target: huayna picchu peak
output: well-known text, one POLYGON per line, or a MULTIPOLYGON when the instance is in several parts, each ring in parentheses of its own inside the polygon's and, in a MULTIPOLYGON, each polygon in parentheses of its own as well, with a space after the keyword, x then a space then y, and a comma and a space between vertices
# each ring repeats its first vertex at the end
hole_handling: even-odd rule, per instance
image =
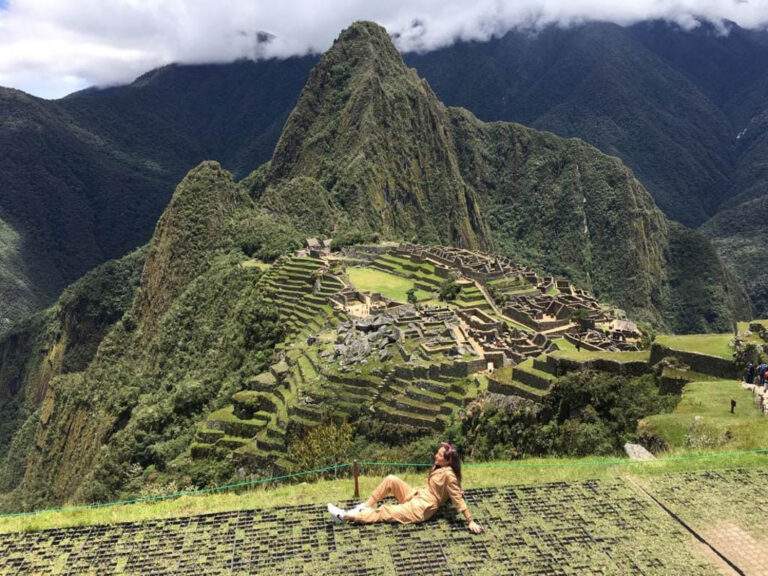
POLYGON ((266 173, 264 203, 277 202, 280 196, 292 197, 294 186, 307 186, 306 181, 294 182, 297 177, 312 178, 323 188, 339 216, 338 227, 353 225, 393 237, 413 237, 474 247, 485 245, 488 240, 475 193, 462 180, 447 111, 428 86, 413 70, 406 67, 384 29, 374 23, 360 22, 344 31, 312 71, 295 107, 289 116, 266 173))

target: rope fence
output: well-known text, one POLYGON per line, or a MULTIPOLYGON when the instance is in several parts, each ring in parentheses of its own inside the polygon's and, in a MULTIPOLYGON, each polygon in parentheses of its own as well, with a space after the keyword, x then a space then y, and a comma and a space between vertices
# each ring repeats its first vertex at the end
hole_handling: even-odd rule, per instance
MULTIPOLYGON (((333 472, 334 477, 338 477, 340 471, 351 471, 354 479, 354 497, 359 498, 359 477, 364 468, 378 467, 387 469, 420 468, 429 468, 433 463, 356 460, 351 463, 337 463, 324 467, 264 478, 260 478, 206 488, 173 492, 166 494, 145 496, 127 499, 32 511, 0 514, 0 519, 30 516, 48 513, 62 513, 176 499, 185 496, 195 496, 241 490, 273 483, 286 483, 293 479, 326 474, 333 472)), ((534 461, 484 462, 464 463, 464 468, 480 467, 485 468, 572 468, 594 466, 639 465, 638 466, 679 461, 705 460, 727 456, 741 456, 751 454, 768 455, 768 448, 747 450, 712 452, 673 456, 652 460, 633 460, 626 458, 604 458, 593 460, 586 458, 582 461, 560 462, 534 461)))

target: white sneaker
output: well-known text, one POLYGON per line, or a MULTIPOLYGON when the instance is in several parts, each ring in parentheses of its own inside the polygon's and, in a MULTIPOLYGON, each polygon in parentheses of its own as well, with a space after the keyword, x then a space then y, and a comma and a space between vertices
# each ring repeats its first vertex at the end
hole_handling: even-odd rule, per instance
POLYGON ((327 509, 329 513, 335 522, 342 522, 344 519, 347 512, 344 510, 330 503, 327 504, 327 509))

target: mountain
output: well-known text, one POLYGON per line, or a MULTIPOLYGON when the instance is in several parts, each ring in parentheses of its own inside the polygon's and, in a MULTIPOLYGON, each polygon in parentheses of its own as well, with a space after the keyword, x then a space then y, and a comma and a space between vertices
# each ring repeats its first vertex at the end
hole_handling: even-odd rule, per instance
POLYGON ((66 286, 100 263, 121 256, 146 243, 177 182, 191 168, 206 158, 218 158, 237 173, 245 174, 270 155, 286 117, 315 59, 308 57, 277 61, 239 62, 227 65, 169 66, 148 73, 127 86, 82 91, 56 101, 41 100, 15 90, 0 88, 0 243, 0 335, 6 332, 14 322, 52 303, 66 286))
POLYGON ((665 219, 648 192, 623 163, 578 139, 565 139, 516 124, 482 122, 465 109, 444 107, 426 82, 404 64, 384 29, 373 23, 357 23, 345 30, 313 69, 269 160, 240 182, 217 162, 202 162, 178 184, 145 249, 98 268, 70 288, 52 308, 26 322, 0 343, 0 408, 6 417, 0 481, 7 507, 30 507, 71 499, 100 500, 140 490, 149 474, 158 481, 204 484, 225 480, 233 473, 226 463, 190 461, 187 455, 198 426, 274 359, 276 348, 284 348, 288 327, 280 314, 280 284, 259 281, 264 274, 251 258, 274 259, 295 249, 306 234, 319 233, 439 241, 491 250, 564 274, 640 319, 683 330, 726 330, 737 314, 745 314, 745 300, 703 236, 665 219))
POLYGON ((639 318, 680 330, 729 329, 730 315, 725 286, 734 285, 701 235, 675 232, 643 186, 623 164, 579 140, 567 140, 515 124, 481 122, 466 110, 445 107, 415 71, 406 67, 382 29, 356 26, 343 33, 314 69, 286 125, 270 162, 250 177, 252 192, 267 209, 297 218, 291 207, 319 203, 304 220, 306 233, 332 233, 351 225, 392 238, 416 237, 422 241, 492 248, 536 267, 570 277, 639 318), (675 243, 685 235, 688 248, 713 256, 712 274, 698 278, 712 284, 709 319, 670 312, 673 301, 687 301, 670 279, 676 275, 675 243))
POLYGON ((755 102, 744 96, 765 73, 768 51, 765 33, 753 33, 731 25, 727 35, 706 22, 688 32, 665 22, 645 22, 627 27, 598 22, 569 28, 549 27, 536 34, 514 31, 486 42, 459 42, 447 48, 409 57, 409 62, 425 76, 446 103, 468 107, 484 120, 512 120, 567 136, 577 136, 623 159, 635 172, 668 217, 695 227, 714 215, 720 204, 735 194, 732 186, 740 156, 736 137, 755 112, 755 102))
MULTIPOLYGON (((214 157, 240 178, 270 158, 285 121, 317 59, 316 55, 284 60, 242 61, 221 65, 167 66, 146 74, 127 86, 85 90, 56 101, 44 101, 13 90, 0 90, 0 141, 5 149, 0 166, 0 335, 17 320, 52 303, 64 287, 101 262, 118 257, 146 242, 178 179, 202 160, 214 157)), ((724 31, 704 22, 689 31, 664 22, 645 22, 626 27, 603 23, 588 23, 568 28, 549 27, 535 34, 516 30, 485 42, 464 42, 423 54, 405 54, 405 61, 427 79, 439 98, 448 104, 468 108, 481 119, 512 121, 587 141, 607 153, 620 157, 634 172, 669 218, 696 227, 725 210, 765 194, 764 116, 768 101, 766 33, 749 31, 729 23, 724 31)), ((732 244, 751 244, 749 236, 734 240, 715 223, 702 229, 715 237, 721 255, 749 286, 754 286, 732 244)), ((765 302, 753 290, 757 315, 768 313, 765 302)), ((434 230, 435 238, 455 232, 434 230)), ((748 204, 735 212, 748 215, 748 204)))
POLYGON ((515 30, 486 42, 461 42, 433 52, 408 55, 408 62, 421 72, 447 104, 466 106, 484 120, 512 120, 567 136, 576 136, 625 161, 644 184, 667 216, 690 226, 699 226, 714 242, 720 256, 746 286, 757 316, 768 315, 768 281, 762 271, 768 268, 764 242, 756 231, 765 216, 763 209, 768 188, 768 175, 764 160, 768 147, 768 81, 768 32, 745 30, 730 22, 723 29, 704 22, 689 31, 665 22, 651 21, 626 27, 605 23, 590 23, 565 29, 551 27, 534 34, 515 30))

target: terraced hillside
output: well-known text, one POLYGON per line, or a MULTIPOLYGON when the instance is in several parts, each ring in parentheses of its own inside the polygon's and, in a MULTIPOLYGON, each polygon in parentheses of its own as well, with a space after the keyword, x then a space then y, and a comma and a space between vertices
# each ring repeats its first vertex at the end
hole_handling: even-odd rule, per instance
MULTIPOLYGON (((236 461, 252 467, 263 466, 282 471, 289 466, 284 457, 286 446, 286 435, 292 422, 307 426, 315 425, 321 421, 321 414, 300 406, 299 397, 313 380, 312 369, 305 356, 289 350, 284 359, 270 367, 268 371, 247 380, 247 387, 232 396, 232 403, 212 413, 195 431, 196 442, 190 448, 192 457, 197 459, 233 457, 236 461)), ((289 334, 287 342, 294 342, 332 326, 338 322, 328 298, 343 287, 342 281, 330 273, 319 274, 325 265, 320 259, 302 256, 281 259, 258 279, 266 289, 266 302, 275 304, 289 334)))
POLYGON ((265 302, 277 305, 280 318, 288 330, 288 336, 276 349, 277 361, 265 372, 248 378, 245 387, 232 396, 232 402, 210 414, 195 429, 195 441, 190 448, 191 457, 198 460, 230 458, 251 469, 286 471, 292 464, 285 458, 289 440, 330 419, 377 421, 403 433, 418 434, 442 429, 448 424, 451 413, 475 397, 484 386, 480 381, 466 378, 470 374, 438 347, 421 353, 416 343, 405 340, 400 344, 389 344, 386 360, 371 355, 353 366, 345 366, 333 357, 339 338, 340 322, 349 322, 349 316, 330 299, 345 288, 344 268, 331 260, 301 254, 278 260, 258 281, 266 290, 265 302))

